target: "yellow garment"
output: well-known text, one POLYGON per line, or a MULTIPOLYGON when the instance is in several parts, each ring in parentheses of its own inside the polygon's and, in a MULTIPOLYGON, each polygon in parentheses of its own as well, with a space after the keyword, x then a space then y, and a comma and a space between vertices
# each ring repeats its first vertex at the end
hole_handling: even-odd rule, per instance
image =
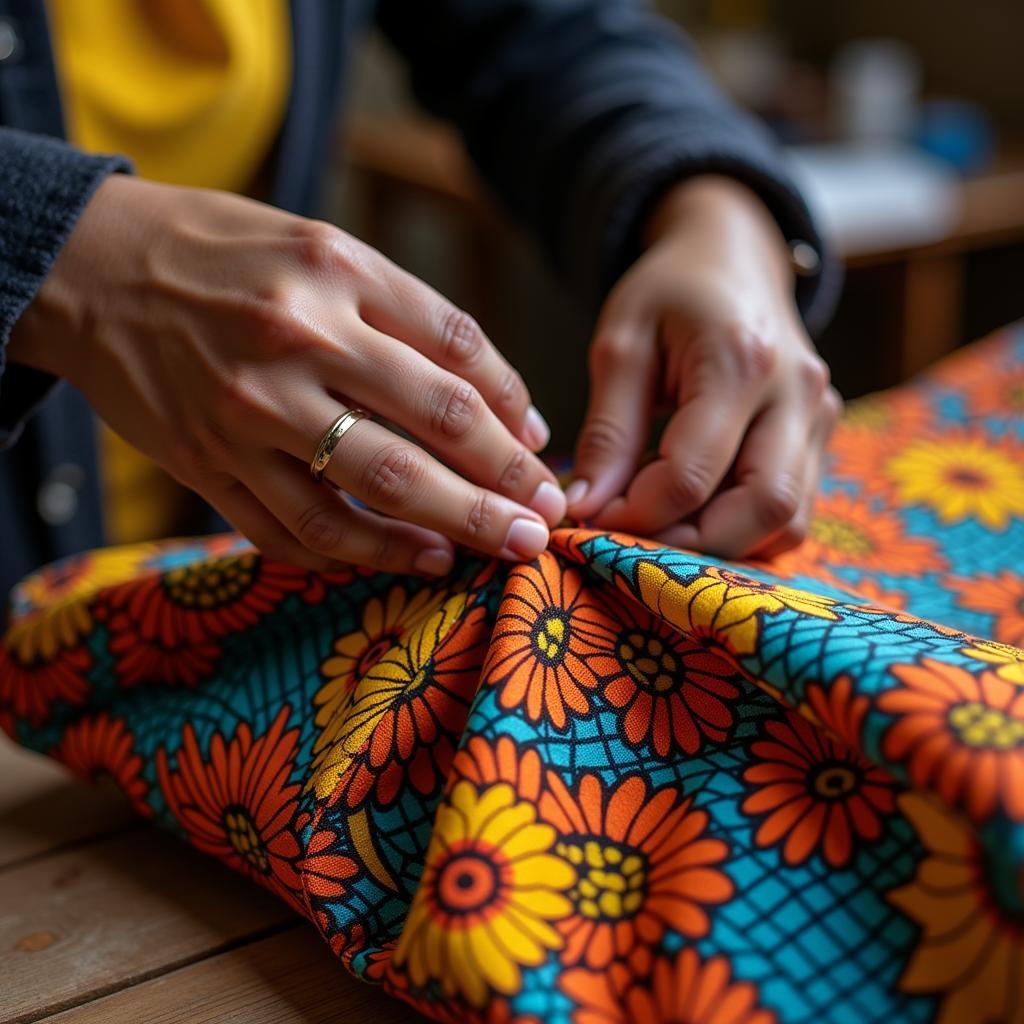
MULTIPOLYGON (((48 0, 50 26, 69 139, 86 150, 123 153, 132 158, 141 177, 169 183, 244 192, 251 186, 282 123, 291 77, 290 19, 286 0, 48 0)), ((131 542, 175 531, 174 516, 182 506, 181 493, 172 479, 105 428, 102 439, 108 531, 113 542, 131 542)))

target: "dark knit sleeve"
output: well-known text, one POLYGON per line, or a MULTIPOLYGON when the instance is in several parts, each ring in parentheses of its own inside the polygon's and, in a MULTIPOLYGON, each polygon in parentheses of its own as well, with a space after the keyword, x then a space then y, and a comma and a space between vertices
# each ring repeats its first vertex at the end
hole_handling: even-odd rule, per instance
POLYGON ((0 449, 15 442, 25 422, 57 381, 54 377, 31 368, 8 362, 5 353, 13 326, 38 291, 92 193, 110 172, 131 170, 129 162, 122 157, 89 155, 56 139, 0 127, 0 449))
POLYGON ((560 274, 592 308, 639 253, 644 220, 660 196, 681 178, 708 173, 728 175, 745 183, 763 200, 789 242, 802 241, 818 252, 818 270, 798 280, 797 301, 809 325, 820 324, 833 305, 835 274, 810 213, 787 171, 785 159, 763 125, 734 106, 712 83, 689 40, 639 0, 488 0, 380 0, 377 18, 410 64, 413 89, 428 109, 457 123, 484 177, 516 220, 531 230, 560 274))

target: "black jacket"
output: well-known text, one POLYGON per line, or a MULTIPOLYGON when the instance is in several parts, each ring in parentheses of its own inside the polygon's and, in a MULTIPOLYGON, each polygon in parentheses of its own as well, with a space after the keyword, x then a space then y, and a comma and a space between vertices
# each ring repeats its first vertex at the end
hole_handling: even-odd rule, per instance
MULTIPOLYGON (((276 150, 271 201, 296 213, 313 214, 340 98, 342 74, 352 47, 374 18, 409 63, 413 88, 427 109, 456 123, 487 182, 511 216, 531 230, 554 268, 592 310, 638 252, 637 229, 646 210, 667 186, 688 174, 711 171, 729 174, 751 185, 772 210, 787 237, 820 246, 819 238, 766 130, 728 103, 704 75, 687 40, 637 0, 292 0, 293 78, 290 100, 276 150)), ((93 421, 87 406, 73 390, 24 367, 3 364, 3 350, 13 326, 39 287, 87 200, 104 175, 130 167, 124 158, 86 155, 66 144, 43 0, 0 0, 0 448, 0 566, 0 596, 19 577, 46 560, 102 543, 93 421)), ((798 300, 811 321, 830 300, 818 277, 801 279, 798 300)))

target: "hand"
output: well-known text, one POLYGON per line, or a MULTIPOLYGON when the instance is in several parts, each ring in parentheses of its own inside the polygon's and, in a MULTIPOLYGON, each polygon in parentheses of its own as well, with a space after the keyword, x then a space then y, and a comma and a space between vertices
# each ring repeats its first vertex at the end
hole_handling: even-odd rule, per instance
POLYGON ((575 479, 566 490, 571 516, 592 519, 596 526, 650 536, 671 545, 706 551, 723 557, 770 556, 802 540, 820 474, 823 451, 842 406, 824 362, 817 356, 795 309, 788 249, 766 207, 741 184, 724 177, 702 176, 679 185, 661 202, 650 223, 647 251, 612 290, 600 317, 590 351, 591 397, 577 447, 575 479), (657 403, 666 403, 671 414, 654 459, 638 469, 657 403))
POLYGON ((343 560, 392 572, 444 573, 452 564, 454 541, 506 559, 532 559, 548 544, 548 526, 561 519, 566 504, 553 475, 532 452, 545 445, 548 433, 521 380, 468 316, 374 250, 337 229, 225 193, 170 187, 114 174, 91 199, 41 290, 15 327, 9 357, 71 380, 115 431, 201 494, 269 557, 319 569, 343 560), (307 471, 319 439, 340 412, 354 404, 389 420, 420 442, 421 448, 376 422, 362 420, 343 436, 321 485, 307 471), (342 489, 369 506, 361 509, 346 501, 342 489))

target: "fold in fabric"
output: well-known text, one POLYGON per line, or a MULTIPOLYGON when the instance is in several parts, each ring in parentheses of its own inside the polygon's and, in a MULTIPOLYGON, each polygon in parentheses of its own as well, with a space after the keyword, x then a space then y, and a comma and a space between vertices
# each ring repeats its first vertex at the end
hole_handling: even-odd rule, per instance
POLYGON ((100 551, 46 568, 17 588, 0 656, 0 723, 19 742, 54 756, 82 777, 112 776, 135 808, 269 889, 309 918, 348 968, 440 1021, 737 1024, 816 1021, 1024 1021, 1024 329, 1016 327, 962 351, 911 385, 852 403, 833 441, 807 542, 768 565, 732 563, 585 528, 558 529, 540 559, 518 567, 464 556, 442 583, 350 570, 321 575, 266 562, 235 536, 100 551))

